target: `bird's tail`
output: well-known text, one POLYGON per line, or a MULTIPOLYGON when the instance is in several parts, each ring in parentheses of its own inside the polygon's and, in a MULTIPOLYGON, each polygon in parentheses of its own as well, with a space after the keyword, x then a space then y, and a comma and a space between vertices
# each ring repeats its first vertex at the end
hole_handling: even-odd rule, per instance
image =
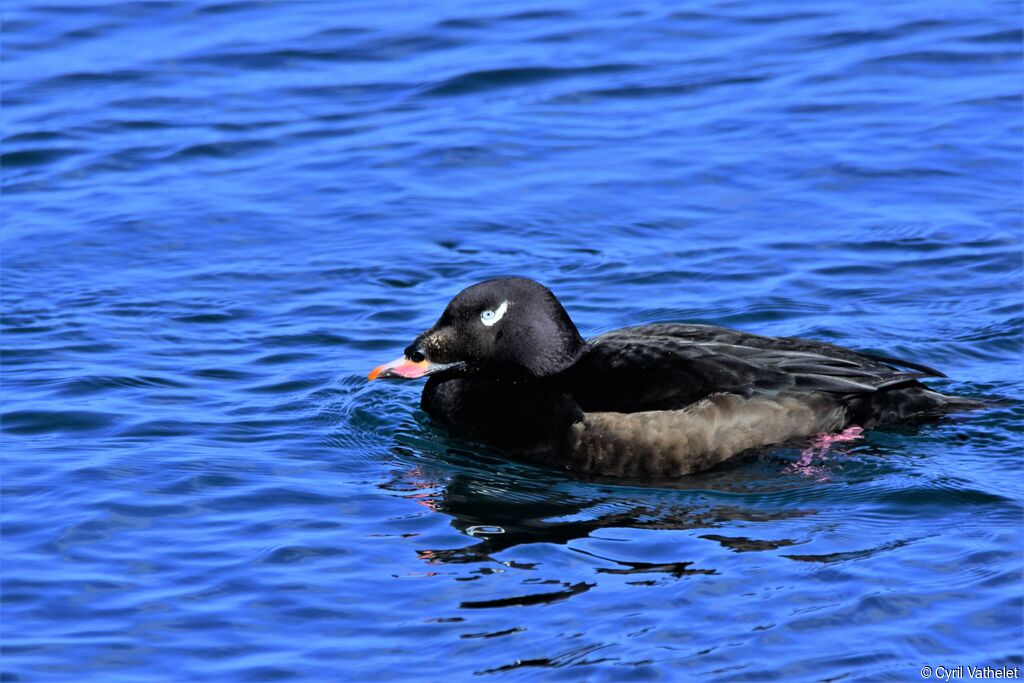
POLYGON ((852 423, 867 427, 885 423, 897 422, 919 418, 937 417, 943 415, 985 408, 992 404, 983 400, 943 394, 930 389, 916 382, 909 386, 903 385, 886 388, 871 394, 862 394, 848 397, 847 406, 852 423))

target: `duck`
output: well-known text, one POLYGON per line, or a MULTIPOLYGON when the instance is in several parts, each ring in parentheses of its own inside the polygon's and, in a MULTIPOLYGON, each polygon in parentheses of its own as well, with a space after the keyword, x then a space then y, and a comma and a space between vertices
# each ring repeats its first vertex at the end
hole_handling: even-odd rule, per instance
POLYGON ((946 375, 925 365, 805 338, 765 336, 713 325, 670 322, 632 326, 584 339, 560 301, 546 286, 526 277, 502 277, 467 286, 450 301, 435 324, 414 339, 398 359, 373 368, 367 379, 426 380, 419 405, 434 420, 463 438, 493 446, 513 457, 583 475, 623 479, 672 479, 705 471, 748 451, 813 437, 959 411, 978 407, 978 402, 929 390, 921 379, 946 375))

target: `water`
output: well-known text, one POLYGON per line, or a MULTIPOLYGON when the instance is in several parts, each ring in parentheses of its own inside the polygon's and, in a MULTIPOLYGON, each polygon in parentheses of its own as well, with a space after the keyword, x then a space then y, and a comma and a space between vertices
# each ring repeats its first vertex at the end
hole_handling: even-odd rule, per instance
POLYGON ((1021 316, 1021 5, 1010 2, 623 3, 476 2, 410 3, 77 1, 61 5, 16 0, 4 6, 3 283, 3 680, 43 681, 472 680, 917 680, 920 666, 1022 665, 1021 316), (472 448, 436 430, 416 407, 420 385, 364 382, 368 369, 395 356, 464 285, 513 272, 551 285, 586 335, 645 321, 684 320, 813 337, 926 362, 951 375, 934 385, 953 393, 1004 399, 988 410, 935 423, 894 426, 833 447, 799 468, 800 447, 771 449, 674 484, 586 481, 472 448))

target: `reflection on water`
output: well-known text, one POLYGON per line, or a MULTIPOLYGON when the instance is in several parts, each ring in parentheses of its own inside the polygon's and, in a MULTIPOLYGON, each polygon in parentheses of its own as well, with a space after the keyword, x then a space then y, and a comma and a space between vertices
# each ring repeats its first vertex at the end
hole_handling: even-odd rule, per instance
MULTIPOLYGON (((572 545, 575 540, 588 538, 606 528, 683 531, 727 527, 739 523, 767 523, 813 516, 817 510, 804 506, 772 510, 761 506, 710 502, 703 495, 689 496, 693 502, 677 503, 668 496, 672 489, 697 492, 735 480, 735 491, 750 491, 749 470, 736 470, 735 465, 680 482, 662 482, 663 488, 652 491, 665 499, 652 506, 650 490, 630 496, 621 485, 599 487, 581 485, 578 481, 541 469, 500 463, 501 470, 512 475, 507 478, 489 478, 484 482, 469 474, 437 474, 432 478, 424 466, 395 470, 391 479, 378 485, 450 519, 449 524, 467 538, 464 547, 417 550, 417 555, 429 564, 496 563, 516 569, 534 570, 535 564, 495 559, 500 554, 519 545, 540 544, 572 545)), ((689 560, 660 563, 627 561, 578 548, 571 548, 605 565, 594 568, 600 574, 664 573, 680 578, 690 574, 714 574, 714 568, 695 568, 689 560)), ((711 534, 697 536, 738 552, 776 549, 798 543, 789 539, 760 540, 711 534)), ((783 490, 776 481, 765 480, 765 493, 783 490)), ((463 456, 456 449, 448 455, 463 456)), ((647 488, 659 486, 646 481, 647 488)))

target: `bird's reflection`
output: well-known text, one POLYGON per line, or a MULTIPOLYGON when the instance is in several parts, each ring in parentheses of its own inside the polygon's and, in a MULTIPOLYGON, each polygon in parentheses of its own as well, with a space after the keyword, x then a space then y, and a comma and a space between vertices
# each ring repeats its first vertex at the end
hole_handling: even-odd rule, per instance
MULTIPOLYGON (((464 548, 418 549, 419 558, 430 564, 456 564, 497 562, 494 556, 518 546, 541 543, 567 546, 574 540, 588 538, 601 529, 675 530, 708 529, 709 533, 701 537, 736 552, 773 549, 797 543, 789 539, 766 541, 710 532, 730 525, 783 520, 815 514, 815 510, 789 507, 775 508, 722 501, 700 487, 737 477, 727 472, 690 480, 683 486, 642 489, 597 482, 584 482, 553 472, 500 462, 489 462, 468 471, 419 464, 393 470, 393 477, 379 486, 398 493, 435 512, 449 516, 451 526, 471 540, 464 548)), ((579 547, 571 548, 605 564, 596 572, 608 574, 662 573, 677 576, 715 573, 713 569, 694 566, 691 561, 664 563, 627 562, 599 555, 579 547)), ((533 568, 531 564, 504 560, 503 565, 525 569, 533 568)))

